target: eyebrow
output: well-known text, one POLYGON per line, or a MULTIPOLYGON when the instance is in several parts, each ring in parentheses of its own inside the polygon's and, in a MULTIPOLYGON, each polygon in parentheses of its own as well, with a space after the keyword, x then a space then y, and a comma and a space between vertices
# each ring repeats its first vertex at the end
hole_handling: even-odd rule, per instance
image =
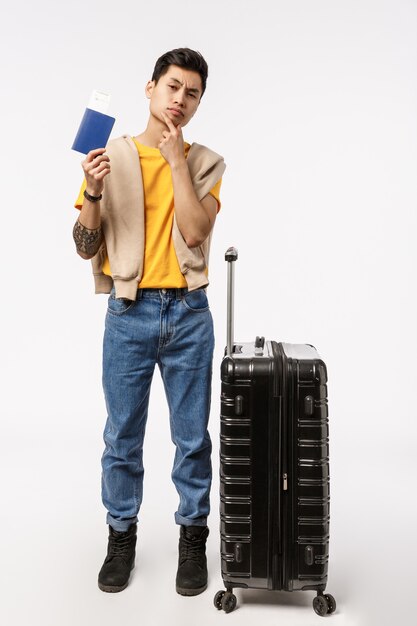
MULTIPOLYGON (((177 79, 173 77, 170 77, 169 80, 172 80, 182 86, 183 84, 182 82, 177 79)), ((190 92, 200 93, 200 90, 196 88, 191 88, 187 90, 190 92)))

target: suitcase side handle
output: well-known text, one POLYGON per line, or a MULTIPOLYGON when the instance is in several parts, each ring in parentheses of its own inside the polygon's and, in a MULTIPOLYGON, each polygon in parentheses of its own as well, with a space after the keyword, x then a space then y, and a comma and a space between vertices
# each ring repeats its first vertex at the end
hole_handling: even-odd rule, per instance
POLYGON ((225 254, 225 259, 228 264, 227 294, 227 342, 226 355, 231 355, 233 351, 234 335, 234 263, 238 258, 238 253, 237 249, 233 247, 229 247, 225 254))

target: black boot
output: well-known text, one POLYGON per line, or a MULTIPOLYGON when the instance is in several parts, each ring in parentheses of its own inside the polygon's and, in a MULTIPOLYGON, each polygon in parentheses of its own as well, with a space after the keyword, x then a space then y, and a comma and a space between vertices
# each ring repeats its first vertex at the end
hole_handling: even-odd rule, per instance
POLYGON ((121 532, 115 531, 109 524, 108 552, 98 577, 98 585, 101 590, 107 592, 117 592, 121 591, 127 587, 131 571, 134 567, 137 526, 137 523, 131 524, 126 532, 121 532))
POLYGON ((178 569, 176 579, 176 590, 178 594, 189 596, 197 595, 202 592, 207 588, 207 575, 206 542, 209 532, 208 526, 181 526, 180 533, 178 569))

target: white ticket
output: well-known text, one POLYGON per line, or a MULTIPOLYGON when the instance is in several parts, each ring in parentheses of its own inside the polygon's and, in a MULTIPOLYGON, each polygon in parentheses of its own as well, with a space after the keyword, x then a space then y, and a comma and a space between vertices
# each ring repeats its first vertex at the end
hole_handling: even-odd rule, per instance
POLYGON ((110 101, 110 94, 100 91, 97 90, 93 91, 89 101, 88 108, 105 114, 108 112, 110 101))

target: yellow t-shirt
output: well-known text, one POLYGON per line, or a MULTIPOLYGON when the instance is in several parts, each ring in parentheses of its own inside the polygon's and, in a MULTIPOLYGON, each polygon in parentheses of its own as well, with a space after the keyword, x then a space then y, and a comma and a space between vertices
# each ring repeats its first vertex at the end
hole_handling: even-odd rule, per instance
MULTIPOLYGON (((186 287, 187 283, 180 270, 172 239, 172 230, 174 214, 174 197, 170 166, 160 152, 159 148, 145 146, 134 140, 138 150, 143 181, 145 213, 145 242, 144 265, 142 278, 138 286, 142 288, 175 288, 186 287)), ((221 205, 219 198, 220 189, 222 180, 220 179, 210 192, 218 203, 217 213, 221 205)), ((81 208, 83 203, 83 193, 86 187, 86 182, 84 179, 79 195, 75 204, 75 208, 81 208)), ((103 268, 104 273, 111 276, 111 270, 108 258, 106 258, 103 268)), ((186 158, 191 145, 185 142, 184 148, 186 158)))

